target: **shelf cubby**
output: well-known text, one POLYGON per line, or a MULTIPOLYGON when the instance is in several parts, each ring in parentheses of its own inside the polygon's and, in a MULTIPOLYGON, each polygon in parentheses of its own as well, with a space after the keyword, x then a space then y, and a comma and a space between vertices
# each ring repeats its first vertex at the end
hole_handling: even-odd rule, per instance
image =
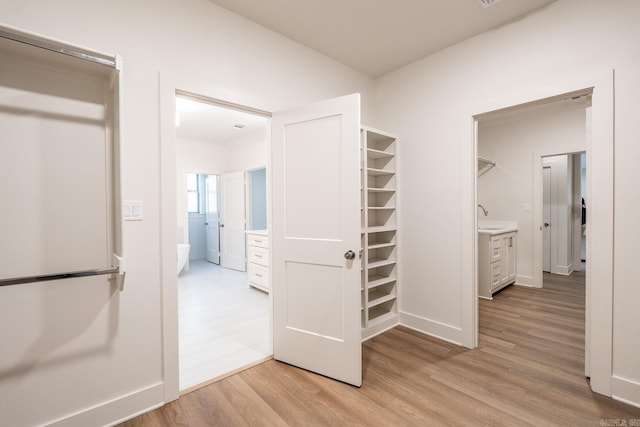
POLYGON ((396 223, 396 214, 395 209, 388 209, 380 210, 368 209, 368 227, 395 227, 396 223))
POLYGON ((367 148, 370 149, 385 152, 390 154, 395 155, 395 146, 396 138, 391 136, 385 135, 379 132, 369 131, 367 134, 367 148))
POLYGON ((367 198, 368 208, 391 208, 395 209, 396 205, 396 200, 395 191, 368 191, 367 198))

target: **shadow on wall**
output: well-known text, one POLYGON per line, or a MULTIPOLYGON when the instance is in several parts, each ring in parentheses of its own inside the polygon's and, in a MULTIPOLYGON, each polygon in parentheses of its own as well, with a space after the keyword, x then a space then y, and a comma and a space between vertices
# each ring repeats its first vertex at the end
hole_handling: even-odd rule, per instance
POLYGON ((58 365, 73 364, 79 360, 100 354, 109 354, 118 329, 119 315, 119 286, 115 277, 105 276, 95 276, 42 283, 11 286, 0 290, 0 312, 12 314, 12 323, 4 324, 0 334, 4 342, 21 343, 26 345, 3 346, 0 361, 0 382, 11 381, 16 384, 35 370, 45 370, 49 367, 58 365), (11 310, 8 304, 21 307, 20 311, 11 310), (90 334, 86 333, 91 329, 95 331, 90 334), (102 333, 96 333, 102 327, 102 333), (107 313, 101 317, 106 308, 107 313))

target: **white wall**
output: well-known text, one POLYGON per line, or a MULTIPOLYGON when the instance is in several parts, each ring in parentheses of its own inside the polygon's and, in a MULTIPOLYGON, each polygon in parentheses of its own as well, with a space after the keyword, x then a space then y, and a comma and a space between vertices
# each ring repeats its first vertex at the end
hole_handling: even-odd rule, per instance
POLYGON ((2 347, 12 347, 17 354, 26 354, 34 345, 34 337, 47 334, 47 344, 28 369, 14 370, 12 365, 3 368, 0 378, 0 411, 3 423, 14 426, 47 424, 60 419, 71 425, 103 425, 165 401, 163 368, 160 209, 159 77, 171 76, 218 98, 268 111, 274 111, 322 99, 358 92, 362 93, 364 119, 371 115, 373 80, 351 69, 222 9, 205 0, 116 0, 107 2, 96 0, 5 0, 0 3, 0 18, 6 24, 103 51, 121 54, 124 62, 122 156, 123 199, 144 201, 144 220, 124 223, 124 249, 127 260, 125 292, 110 296, 95 288, 69 289, 68 300, 77 302, 80 312, 57 318, 44 325, 40 322, 43 314, 31 306, 47 299, 48 288, 64 285, 23 286, 10 291, 0 290, 10 309, 0 313, 0 324, 11 325, 18 313, 32 313, 14 334, 3 336, 2 347), (67 351, 70 345, 81 346, 80 351, 67 351), (34 334, 21 334, 20 330, 32 330, 34 334))
MULTIPOLYGON (((640 171, 637 167, 640 147, 637 143, 637 108, 640 91, 636 76, 640 75, 640 50, 636 47, 640 34, 640 2, 629 0, 606 2, 595 0, 559 0, 527 17, 478 36, 430 56, 379 79, 377 89, 379 106, 377 126, 401 134, 398 167, 402 199, 399 211, 402 232, 400 272, 402 283, 400 306, 405 318, 429 332, 457 342, 472 343, 473 305, 470 283, 473 269, 473 222, 477 212, 473 202, 473 167, 474 161, 472 115, 478 114, 581 88, 594 83, 587 75, 615 68, 615 232, 613 239, 615 258, 613 275, 603 272, 608 279, 614 278, 613 308, 613 359, 607 363, 607 357, 593 363, 613 366, 613 380, 604 381, 603 390, 610 389, 615 395, 640 404, 640 332, 640 310, 636 310, 640 295, 635 268, 640 229, 637 213, 640 209, 637 184, 640 180, 640 171)), ((595 173, 606 170, 607 159, 605 163, 589 168, 595 173)), ((608 302, 594 300, 598 314, 604 313, 597 305, 608 302)), ((600 136, 594 132, 593 144, 598 144, 600 136)), ((595 89, 606 92, 607 87, 600 85, 595 89)), ((597 116, 594 102, 594 125, 597 116)))
MULTIPOLYGON (((192 240, 187 235, 192 236, 186 224, 190 222, 187 212, 186 189, 186 172, 218 175, 226 173, 250 170, 267 164, 267 134, 268 128, 263 129, 223 143, 217 143, 213 139, 209 141, 185 138, 179 138, 176 142, 176 158, 177 218, 178 236, 182 236, 182 241, 187 242, 192 240)), ((190 254, 190 259, 203 258, 198 254, 190 254)))
POLYGON ((488 217, 480 216, 480 220, 518 221, 517 263, 517 284, 534 285, 533 278, 534 261, 533 236, 539 230, 534 224, 533 214, 537 202, 534 197, 534 158, 546 155, 583 151, 586 147, 586 122, 585 103, 572 103, 558 102, 547 106, 527 109, 518 112, 480 119, 478 126, 478 155, 496 162, 496 166, 478 178, 478 203, 482 204, 489 212, 488 217), (523 204, 531 208, 527 211, 523 211, 523 204))

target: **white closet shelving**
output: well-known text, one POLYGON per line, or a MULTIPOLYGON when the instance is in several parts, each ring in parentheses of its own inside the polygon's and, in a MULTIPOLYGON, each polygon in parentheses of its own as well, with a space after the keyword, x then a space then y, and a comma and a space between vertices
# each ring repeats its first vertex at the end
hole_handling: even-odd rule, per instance
POLYGON ((361 182, 362 230, 361 234, 362 254, 362 315, 363 341, 397 324, 397 254, 396 183, 396 137, 385 132, 365 127, 361 132, 361 182))

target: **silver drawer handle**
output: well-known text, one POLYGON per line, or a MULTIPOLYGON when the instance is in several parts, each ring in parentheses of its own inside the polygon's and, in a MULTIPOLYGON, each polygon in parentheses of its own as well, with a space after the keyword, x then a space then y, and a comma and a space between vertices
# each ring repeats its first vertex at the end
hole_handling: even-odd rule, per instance
POLYGON ((262 258, 262 255, 254 254, 254 256, 258 258, 262 258))
POLYGON ((258 277, 263 277, 263 275, 256 273, 254 274, 258 277))

